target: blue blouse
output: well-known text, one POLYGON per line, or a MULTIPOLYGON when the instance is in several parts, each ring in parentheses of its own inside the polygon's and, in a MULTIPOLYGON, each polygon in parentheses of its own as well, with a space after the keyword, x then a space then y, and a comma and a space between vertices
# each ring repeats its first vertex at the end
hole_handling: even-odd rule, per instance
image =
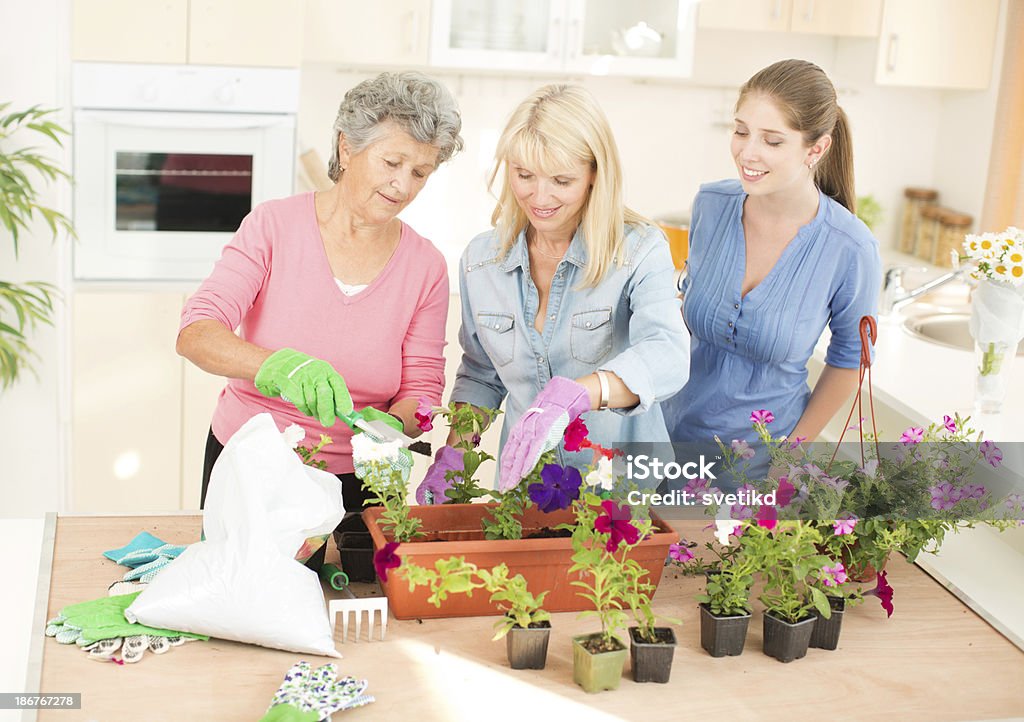
MULTIPOLYGON (((591 440, 610 448, 624 442, 665 442, 669 439, 659 402, 678 391, 684 383, 689 339, 681 321, 669 249, 662 232, 655 227, 626 227, 624 264, 613 264, 597 287, 580 288, 588 259, 583 237, 579 228, 552 279, 543 332, 535 330, 540 295, 532 280, 525 234, 521 233, 506 255, 501 253, 499 237, 493 229, 474 237, 463 254, 460 266, 462 324, 459 335, 463 353, 450 399, 496 409, 507 398, 500 443, 503 448, 509 431, 553 375, 574 379, 601 369, 616 373, 640 401, 632 408, 588 412, 583 415, 591 440)), ((559 450, 560 461, 582 467, 592 462, 593 452, 571 453, 559 450)))
POLYGON ((662 404, 672 441, 710 441, 716 434, 726 443, 733 439, 756 440, 749 418, 755 408, 773 411, 772 435, 790 434, 805 410, 811 391, 807 383, 807 363, 826 325, 832 330, 825 363, 840 368, 858 368, 860 357, 859 321, 863 315, 876 315, 881 275, 878 243, 864 224, 838 202, 819 191, 819 209, 813 220, 798 231, 767 276, 744 297, 741 292, 746 266, 742 213, 746 195, 737 179, 703 185, 693 204, 687 274, 681 286, 684 296, 683 315, 692 337, 689 381, 677 395, 662 404))

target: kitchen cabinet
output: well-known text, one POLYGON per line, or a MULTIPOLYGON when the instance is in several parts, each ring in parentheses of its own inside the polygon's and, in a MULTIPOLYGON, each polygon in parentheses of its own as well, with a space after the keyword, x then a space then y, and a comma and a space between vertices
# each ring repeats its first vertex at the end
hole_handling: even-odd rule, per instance
POLYGON ((70 510, 76 512, 110 512, 166 511, 198 508, 204 447, 214 405, 225 380, 199 371, 175 353, 174 348, 180 312, 187 294, 179 292, 115 291, 81 291, 74 294, 72 334, 72 442, 70 510))
POLYGON ((303 0, 165 0, 141 2, 130 0, 72 0, 72 59, 77 61, 296 67, 301 63, 303 21, 303 0))
POLYGON ((430 0, 393 0, 385 4, 366 3, 362 0, 306 0, 303 61, 364 65, 416 67, 429 65, 430 0))
POLYGON ((529 2, 457 0, 433 0, 430 61, 433 66, 443 67, 644 77, 685 77, 691 74, 696 7, 694 0, 636 0, 630 3, 605 0, 533 0, 529 2))
POLYGON ((986 89, 990 82, 1000 4, 999 0, 886 0, 882 20, 875 80, 880 85, 907 86, 964 89, 986 89))
POLYGON ((846 0, 703 0, 700 5, 698 24, 699 28, 751 31, 769 31, 841 36, 877 37, 883 0, 859 0, 853 3, 846 0))

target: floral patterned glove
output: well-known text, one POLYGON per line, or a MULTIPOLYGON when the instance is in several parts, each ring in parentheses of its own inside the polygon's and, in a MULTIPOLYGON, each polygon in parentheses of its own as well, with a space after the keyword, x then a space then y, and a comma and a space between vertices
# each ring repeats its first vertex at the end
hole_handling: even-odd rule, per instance
POLYGON ((317 722, 330 719, 334 712, 359 707, 374 701, 374 697, 363 694, 368 682, 347 677, 338 680, 336 664, 326 664, 312 671, 309 662, 302 661, 294 665, 285 676, 284 681, 275 694, 272 704, 260 722, 317 722))

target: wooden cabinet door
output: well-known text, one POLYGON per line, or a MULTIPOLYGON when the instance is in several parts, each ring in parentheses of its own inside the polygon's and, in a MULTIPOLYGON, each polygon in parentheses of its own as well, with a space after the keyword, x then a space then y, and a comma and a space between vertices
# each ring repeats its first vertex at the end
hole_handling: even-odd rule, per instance
POLYGON ((187 59, 186 43, 188 18, 188 0, 72 0, 72 61, 161 63, 178 64, 185 63, 187 59))
POLYGON ((180 293, 111 292, 79 292, 74 295, 72 335, 72 445, 70 510, 76 512, 148 512, 181 509, 181 453, 182 361, 174 349, 182 298, 180 293))
POLYGON ((363 0, 307 0, 303 52, 303 60, 309 62, 342 63, 387 66, 427 66, 429 59, 430 0, 392 0, 386 4, 368 3, 363 0))
POLYGON ((281 67, 297 67, 301 64, 304 8, 302 0, 191 0, 188 27, 188 62, 194 64, 281 67))
POLYGON ((986 89, 990 83, 999 9, 999 0, 885 0, 876 68, 876 83, 885 85, 970 89, 986 89))
POLYGON ((882 8, 882 0, 794 0, 790 28, 792 32, 840 36, 867 37, 878 37, 882 8))
POLYGON ((789 29, 793 5, 793 0, 702 0, 699 5, 698 28, 758 31, 785 31, 789 29))

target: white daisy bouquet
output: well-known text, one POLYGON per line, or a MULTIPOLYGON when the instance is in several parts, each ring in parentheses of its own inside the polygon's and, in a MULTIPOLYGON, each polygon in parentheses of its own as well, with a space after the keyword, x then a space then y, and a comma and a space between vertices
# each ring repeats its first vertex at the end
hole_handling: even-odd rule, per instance
POLYGON ((1017 287, 1024 285, 1024 231, 1012 226, 999 233, 970 234, 966 236, 963 245, 964 255, 959 256, 958 261, 969 261, 975 266, 970 273, 971 277, 977 280, 986 280, 1004 283, 1017 287))
POLYGON ((979 351, 978 399, 983 411, 997 410, 1005 393, 1005 379, 1000 373, 1016 352, 1017 345, 1024 336, 1024 231, 1012 226, 1000 233, 967 234, 963 246, 965 254, 958 259, 972 263, 971 277, 980 282, 972 297, 972 312, 970 322, 970 330, 979 351), (986 400, 991 400, 992 408, 985 408, 986 400))

